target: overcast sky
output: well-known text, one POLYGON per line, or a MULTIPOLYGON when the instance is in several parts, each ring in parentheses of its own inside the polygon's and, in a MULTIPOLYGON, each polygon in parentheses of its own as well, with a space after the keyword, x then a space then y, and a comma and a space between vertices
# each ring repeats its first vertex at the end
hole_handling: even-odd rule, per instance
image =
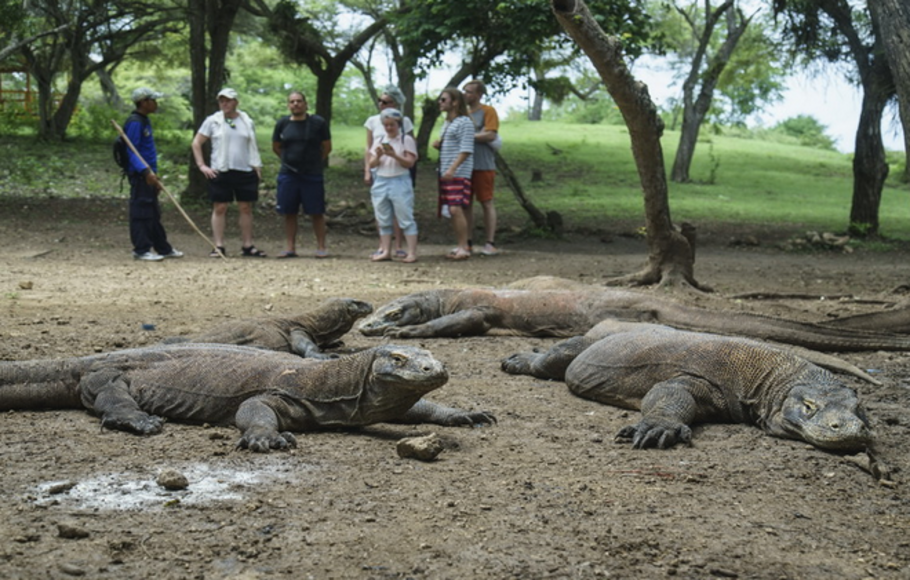
MULTIPOLYGON (((800 115, 809 115, 814 117, 823 125, 827 127, 826 134, 835 139, 837 148, 842 152, 852 152, 860 113, 861 93, 842 79, 840 75, 833 71, 826 74, 808 75, 804 74, 791 77, 788 81, 783 100, 771 107, 759 117, 750 121, 750 126, 761 125, 772 126, 783 120, 800 115)), ((659 105, 664 105, 669 98, 680 96, 680 87, 672 84, 672 75, 658 68, 649 68, 642 65, 643 59, 635 66, 634 75, 647 84, 652 98, 659 105)), ((882 128, 883 137, 886 149, 900 151, 904 149, 903 137, 896 107, 888 107, 885 112, 882 128)), ((526 109, 527 95, 525 91, 514 91, 505 97, 493 98, 490 102, 504 113, 509 107, 526 109)))

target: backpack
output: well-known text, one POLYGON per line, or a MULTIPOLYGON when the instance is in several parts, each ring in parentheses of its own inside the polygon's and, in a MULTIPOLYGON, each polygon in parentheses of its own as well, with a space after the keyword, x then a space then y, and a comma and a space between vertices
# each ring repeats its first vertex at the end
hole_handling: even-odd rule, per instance
MULTIPOLYGON (((129 171, 130 165, 129 147, 123 137, 119 136, 113 141, 113 157, 116 165, 120 167, 122 175, 126 175, 129 171)), ((148 123, 148 119, 136 113, 132 113, 128 118, 124 124, 124 129, 130 122, 139 122, 144 126, 148 123)))

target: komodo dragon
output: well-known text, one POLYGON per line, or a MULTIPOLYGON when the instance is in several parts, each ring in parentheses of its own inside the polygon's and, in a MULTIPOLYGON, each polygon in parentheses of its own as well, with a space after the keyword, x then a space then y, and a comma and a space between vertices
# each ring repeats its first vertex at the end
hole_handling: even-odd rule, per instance
POLYGON ((683 331, 657 325, 643 325, 635 330, 620 330, 597 340, 581 336, 562 341, 545 353, 518 353, 501 362, 504 372, 561 380, 578 396, 618 407, 641 410, 642 418, 637 424, 623 428, 616 437, 631 439, 635 448, 655 447, 668 448, 679 442, 691 442, 691 424, 710 421, 754 424, 773 436, 802 440, 823 449, 847 451, 864 450, 871 446, 873 435, 864 411, 855 392, 827 371, 789 352, 754 340, 683 331))
POLYGON ((448 375, 444 365, 423 348, 387 345, 371 348, 340 359, 318 361, 244 346, 189 343, 118 351, 85 357, 0 363, 0 409, 84 408, 101 416, 102 426, 146 435, 160 432, 164 418, 192 422, 235 425, 243 432, 237 446, 261 453, 296 445, 293 433, 325 428, 354 427, 380 422, 433 423, 444 425, 465 425, 496 422, 488 412, 470 412, 435 404, 421 397, 446 383, 448 375))
POLYGON ((164 340, 165 344, 181 343, 185 342, 234 344, 284 352, 290 352, 306 358, 326 359, 334 357, 321 351, 334 344, 353 327, 355 322, 373 311, 372 304, 351 298, 334 298, 325 301, 314 310, 290 318, 264 317, 229 321, 219 325, 207 332, 187 337, 175 337, 164 340))
POLYGON ((746 312, 717 310, 685 305, 647 293, 616 289, 586 290, 552 290, 437 289, 417 292, 392 300, 361 321, 358 326, 360 332, 369 336, 381 335, 402 338, 481 335, 492 329, 501 329, 522 335, 566 337, 583 334, 600 321, 610 318, 627 321, 658 323, 686 330, 761 338, 823 351, 910 350, 910 336, 857 330, 843 330, 817 324, 794 321, 746 312))

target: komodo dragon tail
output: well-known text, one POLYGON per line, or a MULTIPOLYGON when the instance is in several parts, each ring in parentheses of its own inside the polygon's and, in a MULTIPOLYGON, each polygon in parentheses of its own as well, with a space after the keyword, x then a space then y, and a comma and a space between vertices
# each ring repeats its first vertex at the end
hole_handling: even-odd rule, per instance
POLYGON ((0 410, 55 408, 82 408, 81 400, 78 390, 78 376, 72 360, 61 359, 59 360, 42 360, 15 362, 0 362, 0 410))
POLYGON ((686 330, 761 338, 817 350, 839 352, 884 350, 889 351, 910 351, 910 336, 855 329, 838 328, 824 325, 777 318, 753 313, 733 311, 717 311, 681 305, 660 308, 652 313, 656 322, 686 330))

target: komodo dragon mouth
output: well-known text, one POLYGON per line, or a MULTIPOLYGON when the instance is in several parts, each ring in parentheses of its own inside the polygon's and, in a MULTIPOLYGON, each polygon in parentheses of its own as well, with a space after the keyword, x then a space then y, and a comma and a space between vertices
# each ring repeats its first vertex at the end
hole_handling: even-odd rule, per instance
POLYGON ((864 410, 853 390, 846 387, 831 385, 797 385, 791 389, 781 408, 778 425, 771 425, 772 429, 778 427, 783 431, 779 436, 804 440, 820 448, 831 450, 854 451, 866 449, 872 443, 872 432, 864 410))

